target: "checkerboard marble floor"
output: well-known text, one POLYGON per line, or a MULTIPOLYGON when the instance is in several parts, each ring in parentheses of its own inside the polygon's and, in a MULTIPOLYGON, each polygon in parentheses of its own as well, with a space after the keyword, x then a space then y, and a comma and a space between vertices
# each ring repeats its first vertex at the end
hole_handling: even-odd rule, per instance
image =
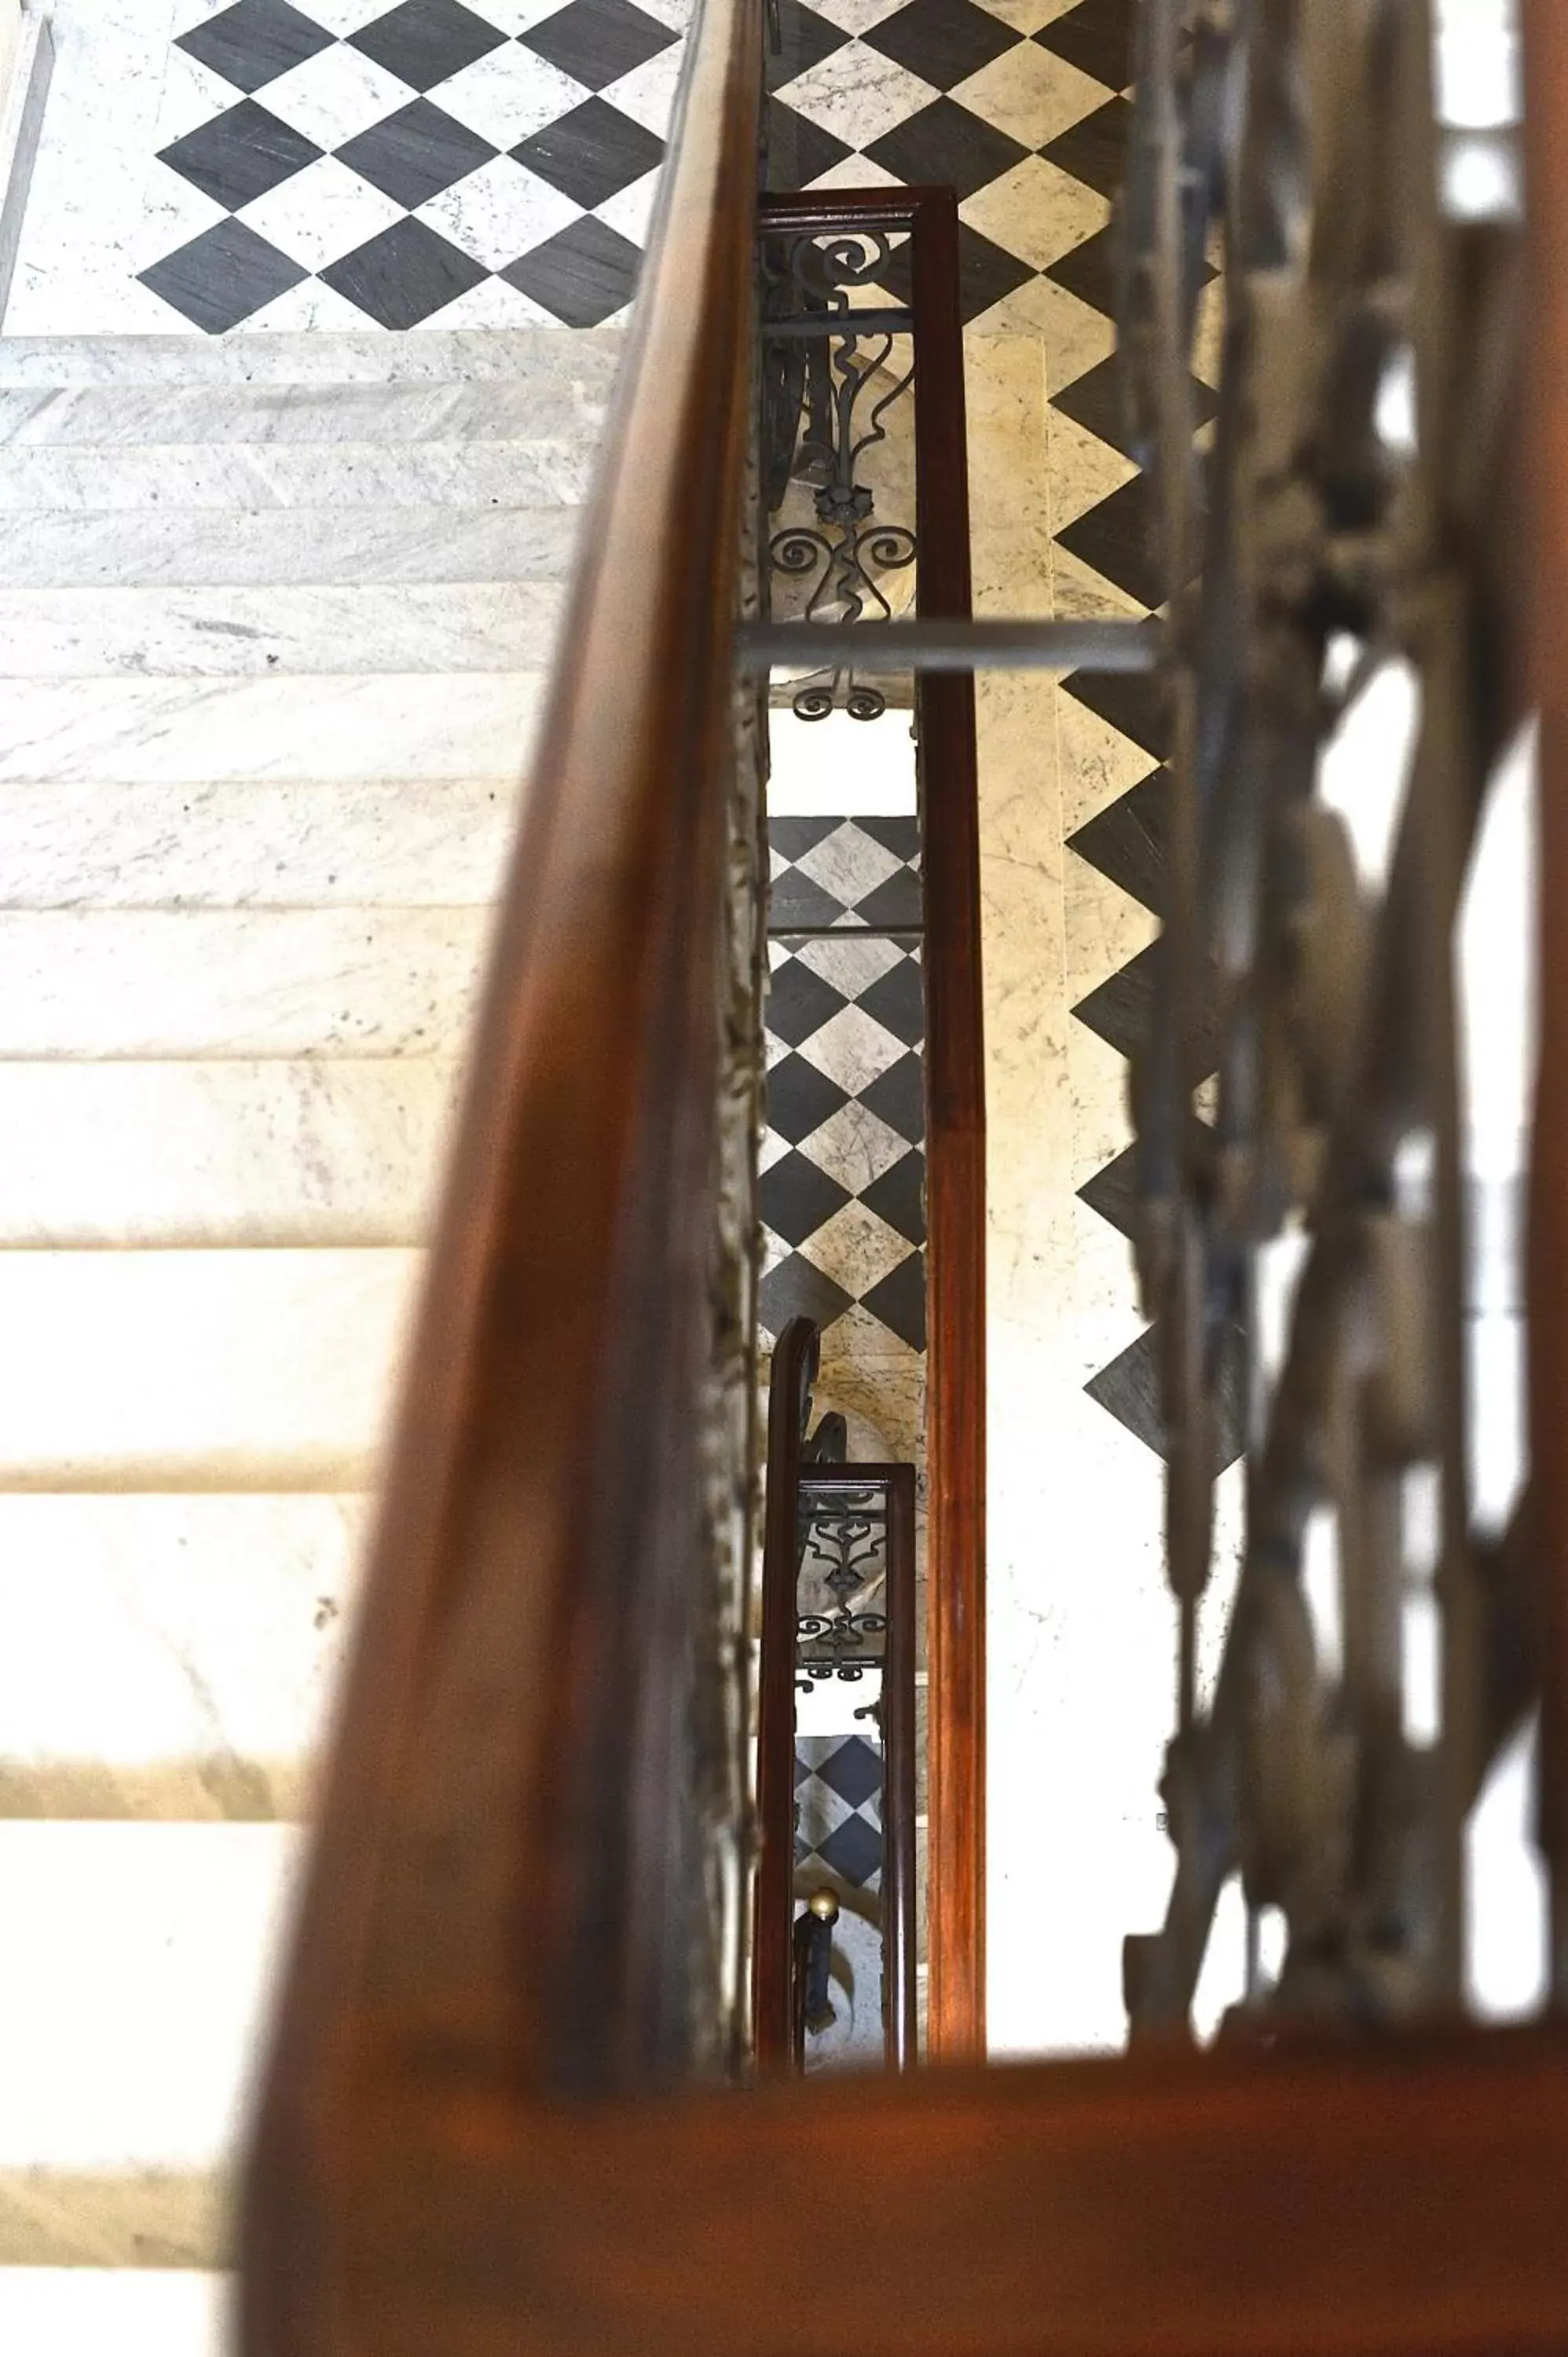
MULTIPOLYGON (((687 0, 55 0, 59 61, 6 329, 25 334, 435 326, 597 325, 620 316, 636 288, 693 4, 687 0)), ((1126 121, 1127 10, 1110 0, 779 0, 779 48, 768 57, 768 175, 773 188, 951 182, 961 196, 964 317, 998 325, 1032 320, 1030 296, 1057 248, 1064 186, 1113 182, 1126 121)))

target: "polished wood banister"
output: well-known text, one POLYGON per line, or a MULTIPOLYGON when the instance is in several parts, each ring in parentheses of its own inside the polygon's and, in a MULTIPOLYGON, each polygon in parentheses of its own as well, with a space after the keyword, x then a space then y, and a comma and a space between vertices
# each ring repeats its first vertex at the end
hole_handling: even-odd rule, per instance
POLYGON ((691 1857, 673 1796, 692 1647, 686 1622, 701 1485, 694 1422, 703 1369, 726 822, 734 740, 732 661, 748 439, 761 11, 753 0, 705 0, 689 41, 683 99, 492 955, 463 1113, 417 1324, 254 2147, 244 2221, 244 2346, 255 2357, 341 2350, 333 2324, 344 2195, 331 2161, 353 2100, 355 2024, 371 2015, 394 2051, 436 2050, 510 2084, 631 2083, 683 2066, 691 1857))

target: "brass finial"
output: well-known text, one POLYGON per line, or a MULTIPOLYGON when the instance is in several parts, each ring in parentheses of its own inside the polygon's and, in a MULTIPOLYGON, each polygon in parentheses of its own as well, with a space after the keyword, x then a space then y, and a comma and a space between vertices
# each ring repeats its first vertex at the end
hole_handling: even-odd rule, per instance
POLYGON ((830 1889, 822 1889, 813 1893, 809 1901, 810 1911, 821 1920, 830 1924, 836 1921, 840 1910, 835 1894, 830 1889))

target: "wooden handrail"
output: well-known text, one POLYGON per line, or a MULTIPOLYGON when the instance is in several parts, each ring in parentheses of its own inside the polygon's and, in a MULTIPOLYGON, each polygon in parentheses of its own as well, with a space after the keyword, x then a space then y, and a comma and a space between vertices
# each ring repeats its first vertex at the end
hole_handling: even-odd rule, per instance
POLYGON ((463 1113, 424 1294, 253 2149, 243 2221, 243 2341, 250 2357, 339 2357, 344 2193, 334 2169, 371 2023, 378 2052, 515 2086, 634 2084, 684 2066, 693 1861, 675 1799, 694 1652, 688 1609, 703 1493, 697 1426, 706 1359, 718 1013, 735 698, 731 669, 748 440, 762 12, 756 0, 704 0, 689 39, 683 97, 496 940, 463 1113))

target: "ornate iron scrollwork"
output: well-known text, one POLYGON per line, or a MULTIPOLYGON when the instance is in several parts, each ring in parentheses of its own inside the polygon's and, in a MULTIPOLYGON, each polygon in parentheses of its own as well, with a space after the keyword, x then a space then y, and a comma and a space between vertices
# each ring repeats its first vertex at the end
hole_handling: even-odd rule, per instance
MULTIPOLYGON (((882 581, 914 565, 918 547, 912 527, 876 516, 875 486, 866 478, 866 455, 889 441, 885 419, 912 384, 915 365, 894 359, 898 340, 913 332, 913 313, 900 307, 868 307, 852 298, 885 283, 893 249, 888 231, 859 228, 763 240, 763 404, 766 496, 769 515, 778 519, 797 486, 811 493, 811 516, 784 519, 765 547, 768 587, 780 581, 796 588, 790 605, 806 620, 890 619, 894 609, 882 581)), ((875 719, 886 709, 886 694, 842 664, 796 689, 791 704, 799 718, 816 721, 841 708, 858 720, 875 719)))
POLYGON ((889 1498, 885 1485, 874 1483, 848 1492, 840 1485, 817 1490, 805 1475, 800 1481, 799 1599, 808 1607, 797 1615, 797 1685, 802 1693, 830 1680, 854 1684, 885 1665, 887 1616, 875 1603, 886 1595, 889 1498))

